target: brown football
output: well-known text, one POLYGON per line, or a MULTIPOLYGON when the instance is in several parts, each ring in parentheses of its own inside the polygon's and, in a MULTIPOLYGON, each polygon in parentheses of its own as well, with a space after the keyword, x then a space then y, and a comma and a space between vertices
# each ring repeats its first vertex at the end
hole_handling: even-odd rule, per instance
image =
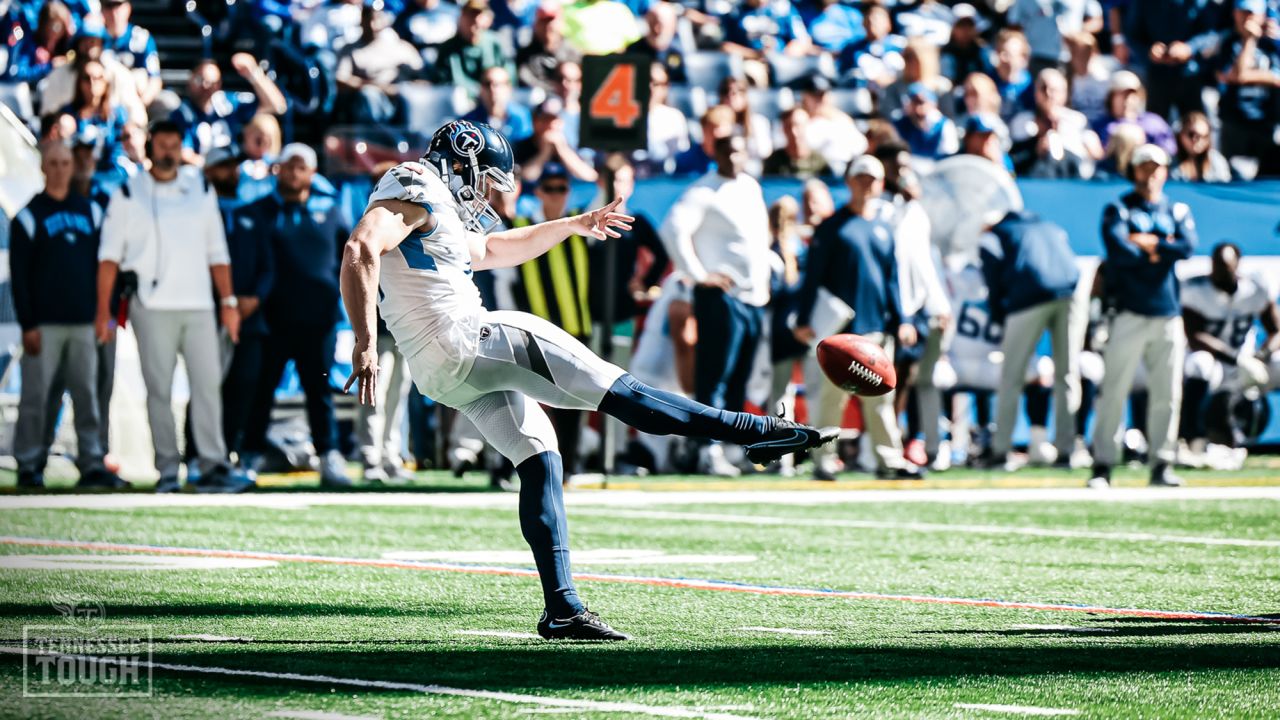
POLYGON ((816 350, 818 362, 827 376, 834 384, 848 392, 866 396, 880 396, 892 391, 896 385, 896 373, 891 359, 880 345, 865 337, 854 334, 838 334, 820 341, 816 350))

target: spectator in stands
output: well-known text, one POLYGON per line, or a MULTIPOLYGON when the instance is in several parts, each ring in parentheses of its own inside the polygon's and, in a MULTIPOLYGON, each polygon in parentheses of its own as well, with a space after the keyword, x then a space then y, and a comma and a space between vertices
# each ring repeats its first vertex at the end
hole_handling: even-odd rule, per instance
POLYGON ((340 296, 338 281, 339 261, 348 230, 341 225, 341 208, 335 197, 312 191, 318 163, 315 151, 299 142, 284 147, 277 165, 277 191, 253 204, 251 211, 261 218, 263 233, 257 240, 272 244, 275 260, 275 283, 263 302, 264 317, 271 330, 264 347, 262 371, 244 437, 245 465, 253 469, 264 450, 275 392, 288 362, 292 359, 305 395, 308 423, 320 467, 321 485, 328 487, 350 487, 338 441, 329 371, 334 359, 340 296))
POLYGON ((991 446, 990 467, 1004 467, 1012 448, 1012 438, 1018 418, 1019 390, 1024 386, 1028 366, 1043 335, 1048 332, 1052 341, 1054 403, 1057 458, 1068 462, 1075 442, 1075 416, 1080 404, 1080 382, 1078 360, 1083 338, 1076 335, 1085 327, 1084 306, 1072 299, 1081 275, 1065 229, 1028 211, 1013 211, 994 223, 980 241, 981 268, 988 292, 987 304, 993 322, 1003 324, 1003 361, 997 397, 997 428, 991 446))
POLYGON ((710 172, 714 166, 714 152, 715 142, 719 139, 731 136, 734 131, 736 116, 728 106, 718 105, 709 109, 701 118, 700 125, 702 139, 700 144, 693 146, 676 158, 676 175, 704 174, 710 172))
POLYGON ((815 178, 804 182, 801 199, 802 223, 798 230, 807 243, 818 225, 835 212, 834 200, 828 187, 824 181, 815 178))
POLYGON ((809 115, 808 136, 810 145, 821 154, 831 168, 838 171, 867 149, 867 140, 856 126, 851 117, 836 106, 830 92, 832 84, 822 75, 813 75, 801 85, 801 105, 809 115))
POLYGON ((1037 77, 1035 88, 1035 110, 1019 113, 1011 122, 1012 154, 1016 172, 1021 176, 1048 178, 1079 178, 1092 176, 1093 162, 1102 159, 1104 152, 1101 143, 1082 114, 1066 106, 1068 95, 1067 79, 1057 68, 1045 68, 1037 77))
POLYGON ((925 158, 935 160, 954 154, 959 150, 959 140, 957 130, 953 122, 939 111, 935 92, 921 82, 907 87, 904 112, 893 124, 899 135, 908 145, 912 154, 925 158))
POLYGON ((1175 108, 1181 113, 1204 109, 1200 93, 1208 79, 1205 64, 1209 54, 1217 52, 1220 30, 1230 24, 1226 2, 1214 2, 1207 0, 1129 0, 1123 28, 1113 28, 1113 32, 1123 32, 1113 43, 1126 45, 1131 54, 1131 61, 1140 68, 1145 66, 1148 91, 1148 109, 1161 116, 1170 117, 1170 111, 1175 108))
POLYGON ((577 61, 566 61, 557 66, 552 94, 562 101, 561 117, 564 121, 564 130, 569 146, 576 150, 579 146, 579 131, 580 103, 582 88, 582 67, 577 61))
POLYGON ((1098 0, 1064 0, 1047 4, 1038 0, 1014 0, 1007 15, 1008 24, 1021 27, 1031 47, 1030 70, 1033 76, 1038 76, 1045 68, 1054 68, 1063 71, 1070 56, 1066 37, 1079 32, 1096 33, 1101 31, 1103 23, 1102 8, 1098 0))
POLYGON ((956 19, 952 27, 950 39, 941 49, 940 60, 940 70, 944 77, 948 78, 954 85, 958 85, 975 73, 984 73, 989 71, 993 64, 989 50, 979 31, 976 11, 971 4, 961 3, 952 8, 956 19))
POLYGON ((549 92, 553 90, 557 69, 563 62, 579 60, 580 55, 565 42, 563 14, 559 5, 543 4, 537 8, 530 42, 517 50, 516 59, 521 84, 530 87, 540 88, 549 92))
POLYGON ((202 155, 214 147, 229 144, 239 137, 242 126, 260 110, 281 116, 287 109, 285 98, 273 81, 268 77, 254 57, 246 53, 237 53, 231 56, 231 64, 238 74, 248 81, 253 90, 254 97, 247 99, 241 94, 227 94, 222 89, 222 75, 217 63, 211 60, 200 61, 193 70, 188 85, 188 96, 170 118, 183 134, 184 145, 183 162, 199 166, 203 164, 202 155))
MULTIPOLYGON (((892 228, 879 218, 879 205, 874 201, 883 191, 884 170, 880 160, 865 154, 850 165, 845 176, 851 200, 818 228, 810 246, 804 282, 798 298, 794 334, 799 342, 810 346, 818 339, 813 324, 818 288, 824 288, 854 311, 847 331, 871 337, 893 358, 895 344, 914 346, 918 339, 913 325, 903 322, 892 228)), ((893 392, 879 397, 860 397, 864 423, 877 455, 877 477, 892 479, 920 478, 922 471, 904 460, 901 433, 895 413, 893 392)), ((828 397, 818 402, 816 422, 823 425, 838 424, 840 404, 828 398, 844 399, 843 394, 828 382, 816 383, 828 397)), ((816 468, 830 470, 830 462, 823 459, 835 451, 829 447, 812 452, 816 468)), ((816 480, 829 477, 815 473, 816 480)))
POLYGON ((921 38, 911 38, 902 53, 904 64, 903 71, 897 80, 885 90, 880 99, 879 112, 885 118, 896 119, 903 110, 906 103, 907 89, 915 83, 920 83, 935 93, 939 108, 946 117, 953 117, 955 113, 952 82, 940 73, 938 47, 921 38))
POLYGON ((1092 125, 1102 144, 1107 144, 1110 136, 1120 124, 1133 124, 1139 126, 1144 131, 1147 141, 1160 147, 1168 154, 1176 152, 1176 146, 1172 131, 1167 122, 1158 115, 1145 109, 1145 98, 1141 81, 1135 73, 1125 70, 1117 72, 1112 78, 1110 89, 1107 98, 1107 112, 1092 125))
POLYGON ((1108 140, 1104 157, 1095 170, 1094 178, 1100 180, 1113 179, 1128 180, 1132 156, 1137 149, 1146 143, 1146 136, 1142 128, 1136 125, 1125 124, 1117 127, 1108 140))
POLYGON ((993 125, 1001 143, 1001 147, 1006 147, 1009 143, 1009 129, 1000 115, 1002 100, 994 80, 986 73, 973 73, 965 78, 962 89, 963 111, 957 119, 957 124, 962 128, 968 125, 969 119, 977 115, 984 115, 989 124, 993 125))
POLYGON ((565 25, 565 38, 569 46, 583 55, 605 55, 620 52, 641 37, 636 17, 627 5, 616 0, 577 0, 563 6, 565 25))
POLYGON ((735 114, 735 133, 741 135, 745 140, 749 158, 747 170, 750 174, 759 175, 761 164, 773 152, 772 129, 769 121, 764 115, 752 111, 746 80, 731 76, 725 78, 719 85, 719 102, 731 108, 735 114))
POLYGON ((450 39, 455 33, 460 17, 460 7, 450 0, 410 0, 403 11, 397 17, 392 27, 402 38, 418 48, 423 48, 441 45, 450 39))
POLYGON ((263 370, 263 348, 269 332, 261 307, 275 280, 274 255, 264 218, 241 198, 240 154, 236 146, 219 146, 210 151, 203 169, 205 178, 215 191, 225 233, 232 274, 232 290, 237 300, 237 311, 240 317, 239 340, 232 350, 221 387, 223 409, 222 432, 228 450, 237 454, 243 463, 243 436, 263 370))
POLYGON ((132 4, 130 0, 105 0, 101 4, 106 33, 104 54, 129 69, 133 77, 137 92, 143 107, 149 107, 154 103, 162 88, 159 57, 155 41, 147 30, 131 23, 132 4))
POLYGON ((76 134, 77 123, 74 117, 66 112, 54 112, 42 117, 40 123, 40 140, 42 144, 46 141, 52 140, 70 143, 76 134))
POLYGON ((553 163, 562 166, 579 180, 593 182, 598 178, 595 169, 570 144, 565 133, 564 104, 559 98, 554 96, 543 101, 535 110, 532 121, 533 133, 513 146, 514 157, 524 179, 531 182, 543 175, 543 166, 553 163))
POLYGON ((936 0, 922 0, 917 4, 895 11, 895 21, 900 29, 902 35, 908 38, 918 38, 924 40, 936 48, 942 46, 948 41, 951 29, 955 23, 956 17, 951 7, 936 0))
POLYGON ((997 91, 1002 101, 1000 117, 1007 122, 1018 112, 1032 108, 1034 104, 1032 76, 1028 70, 1030 48, 1026 37, 1021 31, 1014 29, 1004 29, 997 34, 995 45, 996 62, 994 67, 988 73, 996 83, 997 91))
POLYGON ((643 168, 654 174, 669 173, 675 169, 675 158, 690 149, 688 121, 682 112, 668 104, 671 80, 665 65, 656 61, 650 67, 650 99, 648 117, 648 129, 647 154, 643 168))
POLYGON ((6 83, 24 83, 33 87, 42 80, 59 64, 63 62, 71 49, 76 25, 71 13, 65 4, 56 0, 50 0, 41 7, 36 28, 31 34, 13 33, 6 41, 14 43, 8 48, 8 60, 3 77, 6 83))
POLYGON ((869 5, 864 12, 864 37, 847 45, 836 60, 843 85, 853 86, 868 84, 875 88, 886 88, 896 80, 905 65, 901 54, 906 45, 905 39, 892 33, 892 19, 887 9, 880 5, 869 5))
POLYGON ((310 46, 335 55, 340 52, 347 44, 357 42, 362 34, 361 19, 363 8, 366 3, 362 0, 332 0, 315 6, 308 19, 299 29, 300 43, 305 47, 310 46))
POLYGON ((490 67, 505 67, 510 78, 516 74, 514 64, 501 45, 497 37, 490 29, 493 22, 493 14, 487 0, 467 0, 462 7, 457 27, 457 33, 440 47, 436 63, 436 83, 460 86, 472 97, 478 95, 480 79, 484 70, 490 67))
POLYGON ((1236 0, 1233 31, 1223 37, 1217 80, 1223 85, 1218 109, 1222 122, 1221 135, 1223 152, 1227 157, 1243 156, 1258 161, 1258 175, 1280 175, 1280 150, 1275 139, 1275 130, 1280 117, 1280 32, 1267 32, 1266 6, 1263 0, 1236 0))
POLYGON ((147 129, 138 123, 128 122, 120 130, 117 143, 119 151, 105 163, 104 171, 98 174, 93 179, 107 199, 124 182, 147 169, 146 149, 145 151, 147 129))
MULTIPOLYGON (((698 329, 695 368, 695 398, 718 409, 738 410, 744 407, 747 386, 763 331, 764 307, 769 301, 770 262, 768 213, 759 183, 743 171, 747 158, 745 143, 739 136, 717 137, 710 142, 716 168, 690 185, 669 212, 661 233, 677 269, 696 284, 693 303, 698 329)), ((719 445, 706 447, 703 468, 722 475, 737 475, 737 468, 727 462, 719 445)))
POLYGON ((768 68, 765 64, 770 54, 805 55, 815 51, 803 22, 798 14, 789 3, 768 2, 764 0, 744 0, 733 11, 722 17, 721 24, 724 30, 723 51, 744 58, 748 63, 746 67, 747 73, 758 85, 767 85, 768 68))
POLYGON ((1013 164, 1003 148, 999 132, 1003 125, 996 116, 983 113, 971 115, 966 119, 961 149, 962 154, 984 157, 1010 172, 1014 172, 1013 164))
POLYGON ((1178 181, 1197 182, 1228 182, 1234 179, 1230 164, 1223 155, 1214 148, 1211 124, 1207 116, 1199 112, 1192 112, 1183 117, 1180 122, 1177 137, 1178 148, 1170 172, 1170 179, 1178 181))
POLYGON ((9 264, 15 314, 22 331, 21 394, 14 440, 14 454, 18 467, 18 488, 44 487, 43 474, 50 450, 46 428, 55 421, 46 414, 61 407, 61 389, 51 404, 51 390, 57 377, 66 382, 72 397, 78 448, 76 458, 80 488, 126 488, 128 484, 106 469, 100 424, 107 408, 101 407, 97 393, 98 355, 93 325, 97 257, 103 210, 71 189, 73 157, 65 144, 54 141, 41 146, 41 167, 46 185, 11 222, 9 264))
POLYGON ((665 0, 656 0, 645 14, 646 31, 644 35, 626 48, 626 53, 646 55, 663 67, 670 81, 682 84, 687 82, 684 57, 679 48, 674 44, 677 27, 677 15, 674 4, 665 0))
POLYGON ((1101 385, 1094 434, 1094 466, 1089 487, 1109 487, 1112 466, 1119 460, 1117 448, 1125 406, 1139 363, 1145 367, 1149 399, 1145 433, 1150 448, 1151 484, 1161 486, 1181 485, 1181 480, 1171 473, 1171 464, 1175 461, 1186 339, 1182 322, 1176 264, 1193 253, 1197 240, 1194 220, 1187 205, 1171 201, 1163 192, 1168 170, 1169 157, 1160 146, 1148 144, 1136 150, 1132 163, 1133 190, 1105 207, 1101 224, 1105 250, 1104 286, 1113 298, 1118 312, 1111 322, 1109 340, 1104 352, 1105 374, 1101 385))
POLYGON ((769 176, 780 176, 806 178, 829 175, 831 171, 825 159, 808 144, 808 130, 809 118, 807 112, 801 107, 792 107, 782 112, 780 119, 784 144, 765 160, 763 167, 763 174, 769 176))
POLYGON ((72 102, 77 92, 80 72, 87 63, 95 62, 101 65, 105 75, 112 105, 123 108, 131 120, 146 124, 147 113, 139 97, 134 79, 127 68, 109 56, 103 55, 105 30, 95 21, 82 27, 76 36, 72 63, 61 64, 54 68, 41 85, 40 94, 41 108, 45 111, 58 109, 72 102))
POLYGON ((417 77, 423 69, 422 58, 413 46, 399 37, 388 25, 386 14, 367 4, 361 14, 361 35, 359 39, 346 45, 339 55, 334 77, 340 91, 339 105, 348 110, 350 119, 355 123, 380 125, 398 124, 406 111, 398 97, 397 83, 417 77))
POLYGON ((180 459, 172 403, 173 376, 179 354, 183 357, 191 393, 189 430, 199 447, 200 478, 195 484, 196 491, 240 491, 252 487, 230 473, 222 430, 220 341, 213 311, 217 297, 218 318, 233 344, 238 340, 240 315, 233 288, 225 237, 215 195, 207 189, 202 177, 178 172, 184 147, 182 129, 174 123, 161 121, 152 126, 149 141, 150 172, 136 176, 125 183, 108 204, 99 253, 95 331, 101 343, 113 336, 111 298, 119 277, 136 279, 136 294, 128 302, 129 316, 137 341, 159 481, 156 492, 178 491, 180 459))
POLYGON ((1071 56, 1068 73, 1071 94, 1069 106, 1082 113, 1092 124, 1105 114, 1114 58, 1104 57, 1099 54, 1095 37, 1087 31, 1068 36, 1068 45, 1071 56))
POLYGON ((81 64, 77 76, 73 101, 61 110, 76 119, 78 135, 95 139, 95 153, 101 163, 109 165, 119 151, 119 137, 122 129, 129 120, 128 112, 124 107, 113 104, 110 84, 103 64, 95 59, 81 64))
POLYGON ((862 40, 865 36, 863 13, 855 6, 836 0, 819 0, 815 4, 820 7, 819 13, 807 22, 812 42, 819 50, 837 56, 850 44, 862 40))
POLYGON ((240 147, 242 160, 240 167, 239 198, 245 202, 252 202, 270 193, 274 188, 273 165, 282 148, 282 132, 278 121, 273 114, 265 113, 258 113, 251 118, 242 131, 242 141, 240 147))
POLYGON ((501 132, 513 145, 530 137, 533 133, 532 119, 529 109, 513 99, 512 81, 505 68, 493 67, 484 71, 481 81, 477 107, 465 115, 461 119, 487 124, 501 132))

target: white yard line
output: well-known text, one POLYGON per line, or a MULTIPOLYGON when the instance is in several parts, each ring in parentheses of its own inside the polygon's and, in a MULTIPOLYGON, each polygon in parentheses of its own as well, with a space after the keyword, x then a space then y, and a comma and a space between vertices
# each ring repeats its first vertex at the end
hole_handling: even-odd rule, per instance
POLYGON ((383 720, 379 715, 343 715, 338 712, 325 712, 318 710, 276 710, 265 715, 265 717, 290 717, 294 720, 383 720))
POLYGON ((510 639, 524 639, 541 640, 540 636, 534 633, 488 630, 455 630, 454 633, 458 635, 505 638, 510 639))
POLYGON ((649 510, 610 510, 580 509, 579 514, 649 519, 758 525, 804 527, 828 527, 918 531, 922 532, 1014 535, 1055 538, 1088 539, 1127 542, 1154 542, 1164 544, 1179 544, 1250 547, 1280 547, 1280 540, 1173 535, 1135 532, 1110 532, 1011 526, 932 523, 844 519, 834 518, 812 518, 649 510))
POLYGON ((800 636, 824 636, 832 634, 827 631, 807 629, 781 628, 754 626, 745 626, 738 629, 742 631, 787 635, 800 636))
POLYGON ((952 706, 959 709, 969 709, 1000 713, 1040 716, 1073 716, 1082 714, 1079 710, 1059 708, 994 704, 980 704, 956 703, 952 706))
MULTIPOLYGON (((516 704, 575 709, 581 711, 629 713, 662 717, 701 718, 708 720, 754 720, 745 716, 705 711, 690 707, 645 705, 640 703, 601 701, 551 697, 538 695, 460 688, 431 684, 424 684, 319 675, 178 664, 140 660, 129 658, 127 662, 132 666, 173 672, 233 677, 244 677, 292 682, 338 685, 368 689, 413 692, 431 695, 454 696, 516 704)), ((0 647, 0 653, 23 655, 52 655, 65 658, 115 665, 126 662, 118 658, 52 653, 38 653, 23 647, 0 647)))
MULTIPOLYGON (((780 505, 821 505, 879 503, 939 503, 956 504, 1008 502, 1142 502, 1176 500, 1280 500, 1280 487, 1193 487, 1189 488, 1115 488, 1104 493, 1083 488, 841 490, 773 490, 658 492, 636 491, 579 491, 566 494, 566 504, 573 506, 632 507, 650 505, 709 505, 754 503, 780 505)), ((128 493, 122 494, 48 495, 22 495, 0 496, 0 510, 49 509, 128 509, 170 507, 254 507, 270 509, 303 509, 320 506, 479 508, 515 508, 519 496, 505 493, 278 493, 227 495, 205 495, 128 493)))

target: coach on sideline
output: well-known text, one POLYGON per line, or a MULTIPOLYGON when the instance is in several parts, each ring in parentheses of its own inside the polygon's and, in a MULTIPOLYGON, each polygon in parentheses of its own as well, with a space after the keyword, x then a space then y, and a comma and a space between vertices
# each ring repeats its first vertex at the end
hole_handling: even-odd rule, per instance
POLYGON ((1175 460, 1186 344, 1180 304, 1180 291, 1174 265, 1192 254, 1197 240, 1194 221, 1187 205, 1169 200, 1162 192, 1168 176, 1169 157, 1160 147, 1148 144, 1136 149, 1129 167, 1135 188, 1104 209, 1101 229, 1104 245, 1104 292, 1113 297, 1118 311, 1111 322, 1103 357, 1105 369, 1094 433, 1094 466, 1089 487, 1109 488, 1111 467, 1116 461, 1123 409, 1140 362, 1146 367, 1149 404, 1146 427, 1151 467, 1150 484, 1158 486, 1179 486, 1182 481, 1171 473, 1170 466, 1175 460))
POLYGON ((110 202, 102 228, 98 268, 96 334, 103 343, 113 334, 110 299, 121 271, 137 274, 137 293, 127 307, 138 345, 157 469, 160 475, 155 492, 177 492, 181 462, 171 395, 178 354, 183 356, 190 385, 190 425, 198 446, 200 478, 194 485, 198 492, 225 492, 249 487, 231 475, 222 431, 220 390, 222 379, 219 339, 214 313, 216 291, 219 316, 232 341, 238 340, 240 317, 232 287, 228 252, 216 197, 200 173, 181 171, 182 131, 173 122, 161 121, 152 125, 147 147, 151 168, 124 183, 110 202))
POLYGON ((1077 362, 1083 339, 1073 337, 1075 328, 1082 327, 1078 317, 1085 309, 1072 301, 1080 275, 1067 233, 1059 226, 1025 210, 1009 212, 983 236, 980 247, 982 271, 988 287, 988 303, 992 319, 1003 324, 1003 363, 997 399, 996 428, 989 465, 1002 466, 1007 463, 1021 394, 1030 360, 1041 337, 1047 329, 1051 335, 1054 375, 1055 445, 1058 459, 1069 461, 1075 438, 1075 416, 1080 404, 1080 383, 1077 362))

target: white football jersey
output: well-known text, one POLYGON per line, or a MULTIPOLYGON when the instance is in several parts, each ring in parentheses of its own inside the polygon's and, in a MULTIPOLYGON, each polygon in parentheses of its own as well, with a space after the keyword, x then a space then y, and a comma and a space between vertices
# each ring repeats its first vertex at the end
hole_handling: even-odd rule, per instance
POLYGON ((1259 317, 1271 302, 1265 283, 1253 276, 1241 276, 1235 294, 1231 295, 1214 286, 1207 274, 1191 278, 1181 285, 1181 304, 1207 319, 1207 330, 1237 352, 1247 347, 1252 348, 1255 343, 1255 326, 1259 317))
MULTIPOLYGON (((988 290, 981 272, 975 265, 968 265, 957 271, 949 272, 946 281, 952 304, 956 311, 954 319, 954 336, 951 342, 949 354, 954 361, 972 361, 978 363, 989 363, 992 353, 1000 351, 1003 337, 1003 325, 991 318, 988 302, 988 290)), ((995 369, 992 374, 998 376, 999 370, 995 369)))
POLYGON ((385 173, 368 201, 398 200, 425 207, 431 212, 437 224, 431 231, 410 233, 397 248, 382 255, 379 282, 379 310, 404 356, 419 356, 418 366, 431 368, 427 378, 416 372, 414 379, 423 393, 437 398, 464 381, 478 352, 480 320, 484 308, 472 275, 470 246, 475 234, 465 229, 451 192, 435 172, 416 162, 406 162, 385 173))

